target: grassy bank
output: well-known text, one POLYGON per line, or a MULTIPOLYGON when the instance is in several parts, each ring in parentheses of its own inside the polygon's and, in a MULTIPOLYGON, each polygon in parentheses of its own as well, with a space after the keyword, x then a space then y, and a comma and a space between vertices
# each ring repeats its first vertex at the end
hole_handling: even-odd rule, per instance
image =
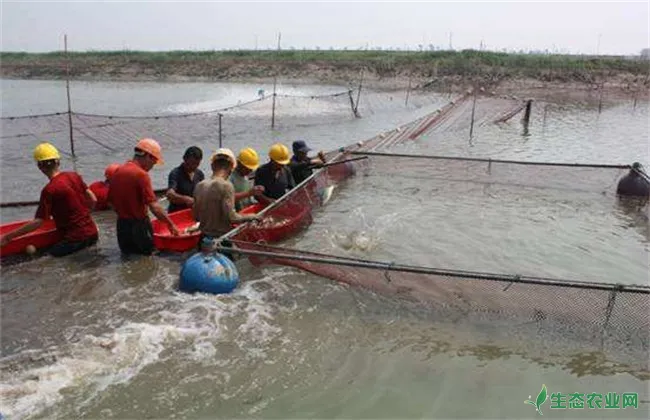
MULTIPOLYGON (((512 54, 469 50, 457 52, 450 51, 417 52, 395 51, 324 51, 285 50, 281 51, 177 51, 159 52, 125 51, 69 52, 70 76, 77 79, 116 80, 167 80, 178 78, 205 80, 235 80, 267 78, 277 75, 284 79, 306 79, 323 82, 358 82, 362 68, 369 81, 411 77, 421 87, 437 87, 450 84, 466 85, 475 82, 489 85, 510 79, 531 79, 546 82, 597 84, 611 81, 637 89, 648 85, 649 61, 619 57, 598 57, 559 55, 512 54)), ((0 76, 11 78, 61 79, 65 77, 66 57, 62 52, 42 53, 26 53, 4 52, 0 54, 0 76)))

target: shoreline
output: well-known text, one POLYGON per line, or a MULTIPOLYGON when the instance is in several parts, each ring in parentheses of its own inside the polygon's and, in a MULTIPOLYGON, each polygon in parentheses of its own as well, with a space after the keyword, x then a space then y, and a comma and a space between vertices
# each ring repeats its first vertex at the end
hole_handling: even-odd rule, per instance
MULTIPOLYGON (((601 88, 603 104, 613 104, 628 101, 650 101, 650 85, 634 91, 615 77, 599 86, 571 81, 541 81, 536 79, 522 77, 505 80, 488 87, 484 92, 504 96, 515 96, 521 99, 530 99, 549 102, 582 102, 595 105, 601 101, 601 88)), ((163 77, 154 77, 142 74, 120 75, 94 74, 71 78, 70 82, 165 83, 173 84, 196 83, 227 83, 273 85, 274 77, 248 77, 242 76, 216 80, 212 78, 171 74, 163 77)), ((427 79, 402 76, 382 78, 364 75, 361 88, 387 93, 396 92, 407 92, 411 83, 411 92, 423 94, 429 92, 461 94, 467 91, 471 86, 468 81, 457 78, 433 86, 426 86, 427 79)), ((332 78, 301 76, 290 77, 279 75, 276 82, 281 85, 294 85, 339 86, 343 89, 358 89, 360 79, 353 82, 336 77, 332 78)), ((12 77, 0 73, 0 80, 64 81, 66 78, 54 77, 12 77)))
POLYGON ((623 97, 644 97, 650 92, 650 61, 632 57, 596 56, 575 56, 544 54, 513 54, 471 50, 457 51, 358 51, 323 50, 313 51, 283 50, 279 51, 164 51, 158 52, 130 51, 25 53, 13 52, 0 52, 0 78, 14 80, 61 80, 84 81, 123 82, 207 83, 272 83, 275 77, 280 83, 326 85, 338 85, 353 89, 361 84, 371 89, 386 91, 412 90, 459 93, 475 87, 500 94, 516 94, 529 92, 538 96, 550 91, 562 92, 567 91, 586 93, 603 90, 608 96, 623 97))

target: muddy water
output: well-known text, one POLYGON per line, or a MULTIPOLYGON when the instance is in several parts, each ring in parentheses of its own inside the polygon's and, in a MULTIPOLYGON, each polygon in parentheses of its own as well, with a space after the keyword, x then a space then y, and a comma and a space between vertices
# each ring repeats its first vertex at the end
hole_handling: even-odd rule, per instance
MULTIPOLYGON (((470 324, 452 325, 417 306, 283 267, 258 268, 239 262, 243 285, 230 296, 186 295, 175 291, 180 265, 188 255, 160 255, 148 258, 123 259, 117 250, 113 214, 97 214, 102 237, 98 246, 65 259, 36 258, 2 268, 1 413, 9 418, 271 417, 294 418, 536 418, 534 407, 522 403, 546 384, 550 393, 639 392, 639 409, 552 410, 548 401, 542 408, 545 416, 585 418, 648 418, 648 371, 614 362, 606 356, 561 337, 543 346, 540 338, 529 336, 543 351, 521 345, 504 330, 492 335, 470 324)), ((618 212, 611 198, 589 194, 574 197, 552 189, 541 195, 507 186, 489 193, 471 183, 464 185, 460 196, 458 184, 417 180, 399 189, 379 171, 337 187, 328 207, 318 212, 311 228, 291 241, 291 245, 377 259, 402 257, 412 264, 433 261, 442 267, 568 276, 603 282, 615 276, 628 283, 647 284, 647 219, 618 212), (411 187, 434 192, 435 200, 420 202, 411 187)), ((625 104, 603 111, 612 121, 602 129, 611 134, 592 144, 576 135, 571 144, 583 140, 585 147, 544 148, 544 142, 568 143, 563 133, 592 130, 593 120, 576 111, 558 111, 556 128, 543 134, 536 119, 524 139, 515 123, 497 129, 486 125, 476 132, 479 140, 471 150, 460 132, 443 140, 423 139, 410 149, 454 155, 466 153, 493 157, 534 156, 536 160, 626 163, 643 153, 642 135, 647 139, 647 115, 631 112, 625 104), (621 121, 633 128, 629 143, 614 134, 621 121)), ((368 137, 436 108, 447 100, 441 95, 419 99, 421 107, 405 110, 395 94, 369 93, 360 120, 344 114, 325 118, 325 124, 282 128, 286 140, 304 136, 325 149, 368 137)), ((120 110, 156 112, 210 106, 222 100, 222 90, 211 94, 207 86, 176 85, 172 87, 119 85, 128 92, 105 100, 106 109, 95 103, 97 112, 120 110), (169 93, 159 103, 161 88, 169 93)), ((21 84, 23 92, 5 96, 3 84, 3 115, 15 115, 33 109, 32 98, 45 98, 42 85, 21 84)), ((34 198, 44 180, 34 171, 25 168, 25 187, 2 189, 3 201, 34 198)), ((30 147, 2 142, 3 181, 5 163, 29 154, 30 147)), ((84 177, 91 179, 99 174, 97 162, 115 157, 106 155, 92 163, 77 162, 84 177)), ((3 221, 28 217, 34 209, 2 211, 3 221)), ((160 187, 167 172, 161 169, 152 176, 160 187)), ((85 94, 90 98, 101 90, 92 85, 85 94)))

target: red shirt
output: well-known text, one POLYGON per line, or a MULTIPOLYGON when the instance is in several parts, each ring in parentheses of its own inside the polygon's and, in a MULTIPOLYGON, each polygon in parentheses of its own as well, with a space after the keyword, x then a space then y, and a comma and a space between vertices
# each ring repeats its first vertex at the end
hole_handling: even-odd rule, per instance
POLYGON ((110 182, 108 199, 119 218, 126 219, 143 219, 148 218, 147 207, 150 203, 154 202, 156 199, 148 173, 133 161, 128 161, 118 169, 112 177, 110 182))
POLYGON ((90 214, 91 212, 87 205, 87 199, 85 193, 87 187, 80 175, 74 172, 62 172, 57 175, 43 188, 35 218, 47 220, 53 218, 57 228, 62 234, 64 239, 73 242, 85 240, 98 235, 98 230, 90 214))
POLYGON ((97 198, 97 202, 94 209, 99 211, 108 209, 108 197, 109 187, 107 183, 103 181, 98 181, 89 185, 89 188, 97 198))

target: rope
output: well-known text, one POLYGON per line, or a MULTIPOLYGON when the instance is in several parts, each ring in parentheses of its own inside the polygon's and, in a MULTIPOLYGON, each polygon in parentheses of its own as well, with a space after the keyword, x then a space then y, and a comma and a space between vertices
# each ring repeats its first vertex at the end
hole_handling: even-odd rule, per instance
MULTIPOLYGON (((142 116, 124 116, 101 114, 86 113, 80 112, 72 112, 73 115, 92 117, 97 117, 113 119, 161 119, 180 118, 196 116, 222 112, 267 100, 273 96, 269 95, 263 97, 223 108, 215 109, 193 113, 164 115, 142 116)), ((309 98, 311 99, 329 97, 336 97, 348 94, 348 92, 352 92, 356 89, 329 94, 315 95, 303 95, 275 94, 279 97, 296 98, 309 98)), ((21 116, 0 117, 0 120, 8 120, 25 119, 47 117, 63 115, 67 115, 69 111, 46 114, 29 115, 21 116)))
POLYGON ((0 120, 10 120, 23 119, 38 118, 56 116, 63 115, 67 115, 69 111, 64 111, 66 112, 60 112, 45 114, 40 114, 30 115, 20 116, 0 117, 0 120))
POLYGON ((615 290, 620 293, 635 293, 650 294, 650 286, 635 285, 625 286, 620 284, 587 282, 571 280, 541 278, 528 276, 487 273, 442 269, 420 266, 408 266, 378 261, 366 260, 347 260, 343 257, 330 256, 330 258, 314 257, 303 255, 295 255, 218 246, 215 249, 241 254, 273 258, 290 259, 301 261, 343 266, 357 267, 430 275, 434 275, 470 279, 475 279, 497 281, 504 281, 516 283, 533 284, 548 286, 562 286, 582 289, 605 290, 615 290))
POLYGON ((383 157, 392 157, 421 159, 444 160, 450 160, 467 161, 491 163, 501 163, 526 165, 549 166, 576 167, 610 169, 630 169, 630 165, 596 164, 565 163, 549 162, 518 161, 510 160, 504 160, 485 158, 456 157, 448 156, 422 155, 404 154, 361 151, 352 151, 349 153, 356 155, 363 155, 383 157))

